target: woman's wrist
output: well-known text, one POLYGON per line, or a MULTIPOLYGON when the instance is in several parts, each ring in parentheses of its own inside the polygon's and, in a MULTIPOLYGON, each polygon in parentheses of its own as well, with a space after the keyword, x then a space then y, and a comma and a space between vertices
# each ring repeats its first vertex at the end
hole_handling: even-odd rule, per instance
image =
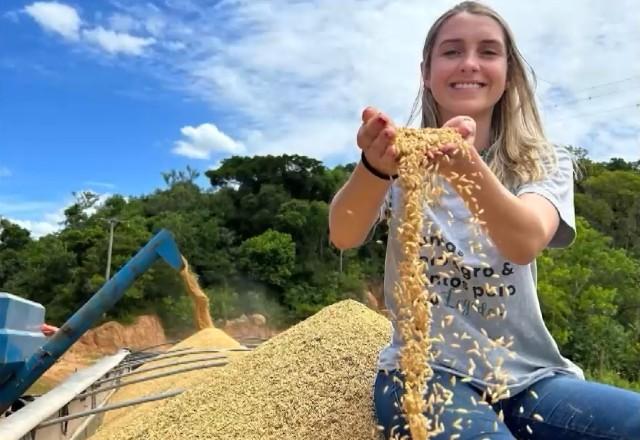
POLYGON ((361 157, 361 162, 365 169, 370 173, 380 179, 388 181, 394 180, 399 176, 396 174, 390 175, 381 171, 376 168, 367 160, 366 156, 362 150, 361 157))

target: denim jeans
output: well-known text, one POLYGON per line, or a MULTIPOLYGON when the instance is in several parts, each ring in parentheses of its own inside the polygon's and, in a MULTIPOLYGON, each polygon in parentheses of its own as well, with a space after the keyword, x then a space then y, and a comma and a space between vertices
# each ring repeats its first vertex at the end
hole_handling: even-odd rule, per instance
MULTIPOLYGON (((600 383, 591 382, 560 374, 540 380, 524 391, 492 405, 474 405, 472 400, 481 401, 481 393, 476 387, 458 380, 452 386, 450 373, 435 372, 429 387, 436 381, 454 393, 451 404, 446 405, 440 417, 446 431, 432 438, 438 440, 447 440, 453 437, 459 440, 506 439, 564 440, 640 440, 640 394, 600 383), (504 415, 504 422, 499 421, 498 414, 501 409, 504 415), (460 422, 463 429, 459 430, 453 425, 460 422), (451 436, 459 433, 459 437, 451 436)), ((401 411, 400 400, 402 393, 402 377, 396 369, 388 372, 378 371, 374 388, 374 403, 378 424, 382 426, 385 439, 410 439, 401 411)))

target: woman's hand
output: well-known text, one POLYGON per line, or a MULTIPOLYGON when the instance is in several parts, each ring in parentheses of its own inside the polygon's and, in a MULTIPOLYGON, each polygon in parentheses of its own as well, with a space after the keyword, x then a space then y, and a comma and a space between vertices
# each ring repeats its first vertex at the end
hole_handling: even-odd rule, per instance
MULTIPOLYGON (((452 171, 459 173, 460 168, 468 165, 469 157, 464 155, 462 150, 458 145, 452 144, 445 144, 436 152, 428 155, 430 159, 439 161, 439 172, 445 176, 452 171)), ((476 132, 476 124, 474 119, 468 116, 456 116, 445 123, 441 128, 452 128, 456 130, 468 144, 472 148, 476 148, 474 147, 476 132)))
POLYGON ((391 176, 397 173, 397 168, 396 151, 394 146, 395 138, 395 127, 391 119, 386 115, 372 107, 368 107, 363 110, 362 119, 363 123, 358 132, 357 137, 357 145, 364 153, 368 162, 377 170, 383 173, 391 176))
POLYGON ((59 330, 57 327, 44 323, 40 326, 40 328, 41 332, 46 336, 48 337, 53 335, 59 330))

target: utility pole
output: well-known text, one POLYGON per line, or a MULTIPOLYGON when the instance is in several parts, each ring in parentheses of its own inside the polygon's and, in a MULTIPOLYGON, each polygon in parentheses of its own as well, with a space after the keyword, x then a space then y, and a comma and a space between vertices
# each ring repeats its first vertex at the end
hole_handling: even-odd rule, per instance
POLYGON ((116 223, 120 222, 116 218, 104 219, 110 225, 110 231, 108 249, 107 263, 105 277, 105 281, 108 281, 110 278, 111 261, 113 242, 114 230, 116 223))

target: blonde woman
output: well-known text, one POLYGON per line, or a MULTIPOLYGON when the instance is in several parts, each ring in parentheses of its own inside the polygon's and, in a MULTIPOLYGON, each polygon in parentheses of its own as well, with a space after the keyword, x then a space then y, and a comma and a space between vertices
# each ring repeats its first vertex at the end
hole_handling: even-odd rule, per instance
MULTIPOLYGON (((426 38, 421 65, 423 84, 420 102, 423 127, 454 127, 474 148, 469 159, 447 144, 430 160, 439 161, 440 184, 447 190, 437 205, 425 208, 425 226, 422 256, 427 262, 427 278, 434 297, 432 337, 441 339, 435 346, 434 375, 425 386, 427 394, 443 388, 454 392, 447 403, 438 403, 429 417, 437 417, 441 433, 432 438, 481 439, 640 439, 640 394, 584 380, 583 370, 562 355, 543 321, 536 291, 536 256, 547 247, 567 247, 575 238, 572 159, 566 150, 554 146, 545 139, 525 63, 504 20, 494 10, 475 2, 463 2, 443 14, 433 25, 426 38), (476 178, 482 189, 460 194, 446 182, 453 172, 476 178), (480 237, 475 237, 468 221, 474 213, 486 224, 480 237), (483 256, 469 247, 475 241, 481 243, 483 256), (502 345, 492 343, 502 336, 502 345)), ((400 190, 392 181, 397 171, 394 124, 388 116, 372 108, 366 108, 357 138, 362 159, 332 202, 329 219, 331 240, 340 249, 360 246, 383 211, 399 209, 400 190)), ((380 352, 374 394, 376 415, 386 438, 408 438, 406 423, 400 411, 403 377, 398 363, 402 340, 395 324, 391 342, 380 352)), ((396 305, 393 295, 400 249, 396 233, 398 214, 391 216, 385 271, 385 302, 392 315, 396 305)))

